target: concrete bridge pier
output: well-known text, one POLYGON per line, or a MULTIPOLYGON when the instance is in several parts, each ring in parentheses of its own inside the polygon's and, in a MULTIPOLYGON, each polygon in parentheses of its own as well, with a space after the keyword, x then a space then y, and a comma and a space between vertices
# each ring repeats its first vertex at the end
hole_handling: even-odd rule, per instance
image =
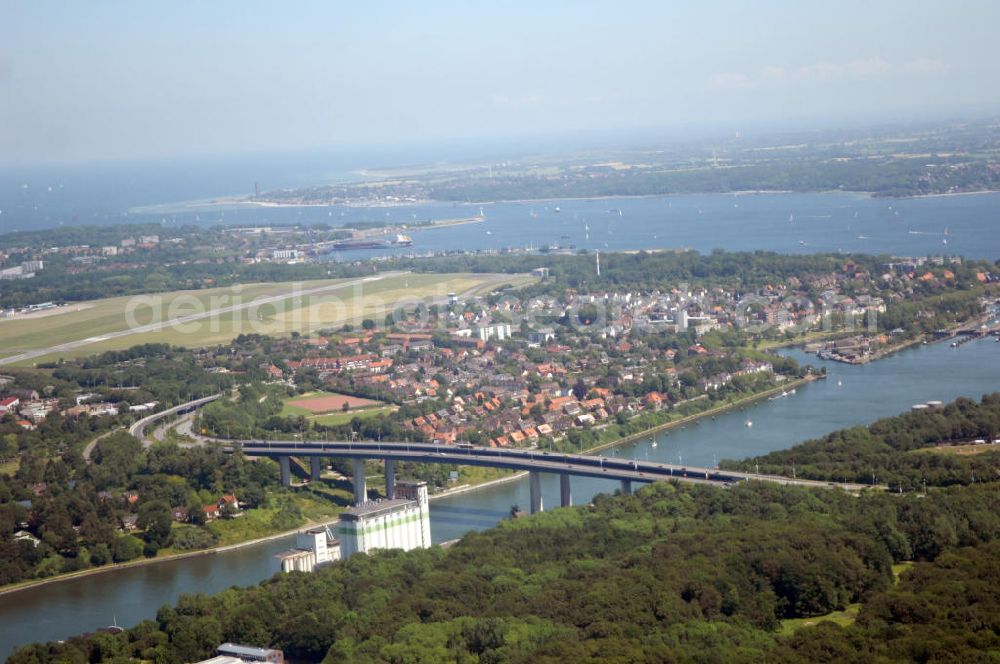
POLYGON ((385 492, 386 498, 391 500, 395 498, 395 459, 385 459, 385 492))
POLYGON ((560 500, 562 508, 572 506, 572 497, 570 479, 570 475, 565 473, 560 474, 560 500))
POLYGON ((322 465, 320 457, 310 457, 310 475, 311 481, 317 481, 321 479, 322 465))
POLYGON ((543 510, 543 503, 540 482, 540 473, 536 471, 529 471, 530 510, 530 514, 534 514, 543 510))
POLYGON ((367 491, 365 471, 365 459, 357 458, 353 460, 353 469, 354 501, 357 506, 367 501, 367 491))
POLYGON ((290 456, 279 456, 278 460, 280 471, 280 479, 281 485, 286 487, 291 485, 290 456))
POLYGON ((621 493, 627 495, 632 494, 632 481, 624 478, 621 482, 621 493))

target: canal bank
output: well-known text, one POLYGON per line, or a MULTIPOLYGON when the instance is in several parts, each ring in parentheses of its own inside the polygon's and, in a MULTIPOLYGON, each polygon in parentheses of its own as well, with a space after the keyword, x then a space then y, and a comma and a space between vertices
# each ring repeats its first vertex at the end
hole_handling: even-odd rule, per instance
MULTIPOLYGON (((870 364, 854 366, 822 361, 797 349, 782 349, 781 354, 828 369, 827 379, 799 386, 793 395, 734 406, 725 413, 700 418, 697 425, 662 430, 650 441, 650 433, 618 447, 618 456, 702 465, 726 458, 741 459, 788 447, 836 429, 857 425, 909 410, 912 404, 935 400, 949 401, 960 395, 978 399, 983 393, 1000 391, 1000 345, 984 339, 952 350, 947 344, 917 345, 870 364), (752 428, 744 426, 749 417, 755 422, 752 428)), ((112 623, 114 617, 131 624, 154 617, 159 606, 173 604, 182 593, 217 593, 233 585, 251 585, 270 577, 270 556, 292 546, 289 537, 220 553, 119 570, 114 574, 76 578, 0 597, 0 655, 7 655, 15 645, 63 638, 112 623)), ((438 497, 430 507, 434 542, 454 540, 468 531, 489 528, 508 515, 511 504, 528 505, 528 481, 512 477, 501 483, 438 497)), ((617 482, 573 478, 574 503, 587 503, 595 493, 615 491, 617 482)), ((559 478, 547 475, 543 477, 543 497, 547 505, 559 505, 559 478)))
MULTIPOLYGON (((295 528, 242 542, 192 551, 136 560, 123 563, 117 563, 71 572, 43 579, 32 579, 0 588, 0 596, 93 575, 107 574, 142 566, 213 555, 291 537, 302 530, 318 526, 324 526, 338 522, 333 520, 307 522, 295 528)), ((760 392, 742 397, 734 401, 720 405, 622 437, 583 450, 582 454, 594 454, 604 450, 622 446, 661 432, 691 424, 701 419, 718 415, 772 396, 786 390, 793 389, 824 376, 811 373, 803 378, 794 379, 760 392)), ((517 481, 527 476, 527 472, 522 471, 503 477, 475 484, 459 486, 430 496, 432 502, 517 481)), ((113 430, 92 441, 95 443, 113 430)))

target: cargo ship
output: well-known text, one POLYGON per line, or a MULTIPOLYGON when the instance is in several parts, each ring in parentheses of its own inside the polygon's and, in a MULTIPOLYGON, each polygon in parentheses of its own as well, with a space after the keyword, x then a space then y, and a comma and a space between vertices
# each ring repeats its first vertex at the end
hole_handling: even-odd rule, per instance
POLYGON ((408 235, 398 234, 389 238, 363 238, 337 241, 330 243, 330 248, 336 251, 345 250, 372 249, 382 249, 412 246, 412 240, 408 235))

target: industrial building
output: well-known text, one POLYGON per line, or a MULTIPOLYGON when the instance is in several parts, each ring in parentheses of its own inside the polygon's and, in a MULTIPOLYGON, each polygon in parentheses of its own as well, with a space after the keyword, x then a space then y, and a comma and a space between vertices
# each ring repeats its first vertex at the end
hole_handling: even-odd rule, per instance
POLYGON ((395 498, 365 502, 341 512, 337 533, 341 546, 342 555, 345 559, 358 552, 367 552, 377 549, 396 549, 409 550, 419 548, 429 548, 431 544, 428 492, 426 482, 395 482, 395 498))
POLYGON ((218 656, 194 664, 241 664, 255 662, 263 662, 269 664, 284 664, 284 656, 282 650, 271 649, 235 644, 226 642, 217 648, 218 656))
POLYGON ((324 528, 315 528, 298 533, 296 539, 296 547, 290 550, 275 555, 272 559, 271 573, 296 571, 311 572, 317 567, 340 559, 340 544, 335 540, 329 542, 328 531, 324 528))

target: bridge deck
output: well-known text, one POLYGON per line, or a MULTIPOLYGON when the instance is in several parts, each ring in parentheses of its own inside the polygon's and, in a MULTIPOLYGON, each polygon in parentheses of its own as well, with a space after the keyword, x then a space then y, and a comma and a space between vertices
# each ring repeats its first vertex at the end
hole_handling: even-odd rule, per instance
POLYGON ((497 467, 525 471, 542 472, 638 482, 650 482, 674 479, 684 481, 723 484, 754 480, 801 486, 842 489, 855 492, 868 487, 864 485, 798 479, 787 477, 645 461, 618 457, 608 457, 539 451, 397 442, 346 442, 328 441, 306 442, 276 441, 240 441, 228 449, 240 448, 249 456, 283 457, 290 456, 321 456, 355 458, 391 459, 404 461, 497 467))

